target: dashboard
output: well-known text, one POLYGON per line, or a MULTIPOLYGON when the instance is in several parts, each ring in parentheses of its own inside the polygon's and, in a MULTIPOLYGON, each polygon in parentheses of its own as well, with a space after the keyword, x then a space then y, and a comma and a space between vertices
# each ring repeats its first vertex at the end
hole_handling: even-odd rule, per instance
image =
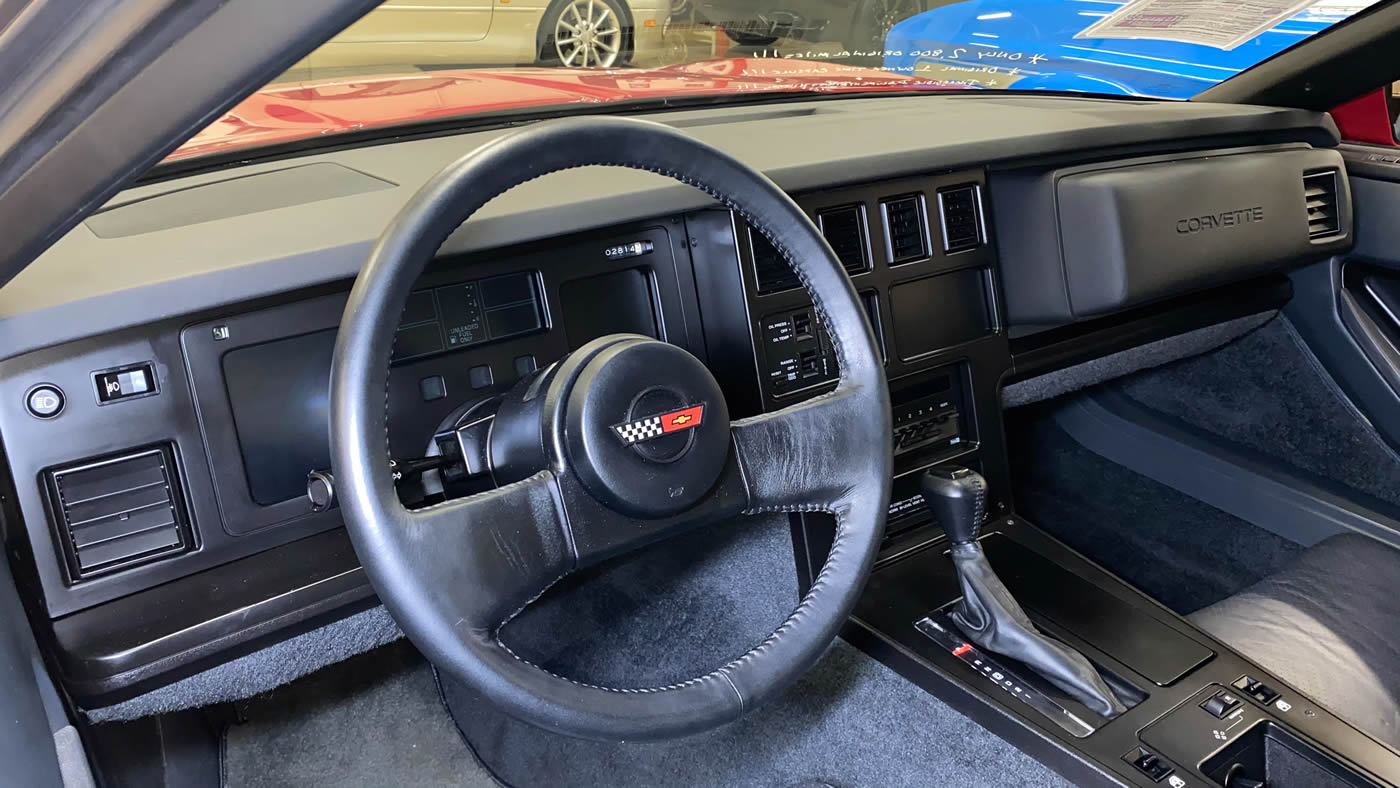
MULTIPOLYGON (((16 351, 0 363, 0 429, 8 470, 4 520, 6 544, 24 569, 31 614, 74 697, 91 707, 112 703, 375 602, 336 512, 307 499, 306 474, 329 469, 326 386, 335 334, 352 280, 379 229, 430 174, 500 132, 483 132, 340 150, 148 183, 128 190, 67 236, 0 293, 0 341, 16 351)), ((1110 100, 988 95, 819 101, 657 116, 756 165, 788 191, 819 227, 851 277, 883 351, 895 420, 896 475, 886 538, 893 551, 925 525, 912 479, 926 465, 955 458, 987 475, 994 491, 1009 489, 998 392, 1007 379, 1034 373, 1038 337, 1075 332, 1079 355, 1092 354, 1104 320, 1209 288, 1242 287, 1349 246, 1350 209, 1335 130, 1325 116, 1291 110, 1110 100), (1329 187, 1338 226, 1316 234, 1302 193, 1329 187), (1114 234, 1145 216, 1170 216, 1164 236, 1114 234), (1241 235, 1253 232, 1281 241, 1255 257, 1241 257, 1241 235), (1154 184, 1147 194, 1120 180, 1125 171, 1154 184), (1232 183, 1228 206, 1208 201, 1232 183)), ((736 418, 768 411, 830 389, 836 376, 834 357, 809 297, 773 248, 701 193, 645 173, 586 167, 527 184, 497 200, 447 240, 413 291, 396 334, 390 381, 390 453, 401 460, 451 455, 455 431, 477 406, 598 335, 641 333, 681 346, 711 367, 736 418)), ((451 463, 399 486, 411 504, 472 490, 451 463)), ((798 544, 813 563, 823 554, 818 536, 798 544)))

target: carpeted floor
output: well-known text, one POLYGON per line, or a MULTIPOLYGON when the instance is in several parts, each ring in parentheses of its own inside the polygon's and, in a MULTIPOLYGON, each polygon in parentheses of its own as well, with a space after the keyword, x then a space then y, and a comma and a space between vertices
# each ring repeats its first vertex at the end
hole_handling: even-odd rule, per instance
MULTIPOLYGON (((673 742, 603 744, 551 735, 505 717, 444 676, 442 690, 460 728, 481 759, 505 782, 517 788, 612 785, 647 786, 790 786, 816 781, 838 786, 1062 784, 1055 774, 849 645, 840 643, 798 684, 780 700, 758 710, 732 726, 673 742)), ((798 601, 790 533, 784 516, 745 519, 669 542, 641 557, 602 568, 553 591, 508 627, 504 638, 518 653, 570 678, 621 687, 683 680, 708 671, 755 645, 787 617, 798 601)))
POLYGON ((419 788, 495 788, 499 784, 479 765, 444 710, 431 667, 407 641, 400 641, 325 669, 237 705, 247 721, 227 728, 222 749, 223 785, 229 788, 349 788, 410 785, 419 788))
POLYGON ((1183 616, 1225 598, 1272 574, 1301 552, 1304 547, 1223 512, 1107 460, 1080 445, 1054 423, 1048 407, 1031 407, 1015 411, 1008 428, 1012 456, 1015 501, 1018 513, 1183 616))
POLYGON ((1141 404, 1304 471, 1400 507, 1400 457, 1386 445, 1348 403, 1302 345, 1285 319, 1278 318, 1239 340, 1216 351, 1125 378, 1112 386, 1141 404))
POLYGON ((837 788, 911 786, 1060 786, 1068 783, 1019 751, 842 641, 783 698, 724 728, 672 742, 604 744, 549 735, 488 710, 468 690, 444 680, 443 692, 463 733, 498 777, 513 788, 588 786, 691 786, 789 788, 806 784, 827 784, 837 788))
MULTIPOLYGON (((813 670, 781 698, 725 728, 673 742, 602 744, 551 735, 505 717, 444 676, 440 696, 429 668, 407 644, 386 647, 317 673, 240 705, 248 721, 226 731, 223 762, 229 788, 276 786, 494 785, 489 772, 513 788, 572 786, 831 786, 1066 785, 1063 780, 1027 756, 844 642, 839 642, 813 670)), ((709 670, 766 636, 796 606, 797 592, 791 541, 785 516, 744 519, 728 527, 704 529, 562 584, 509 626, 504 639, 517 650, 567 676, 622 685, 671 680, 709 670)))

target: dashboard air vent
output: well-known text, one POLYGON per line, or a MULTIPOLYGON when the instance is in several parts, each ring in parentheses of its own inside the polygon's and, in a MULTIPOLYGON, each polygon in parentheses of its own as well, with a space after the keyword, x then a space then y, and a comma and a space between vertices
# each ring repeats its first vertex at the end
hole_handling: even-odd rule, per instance
POLYGON ((945 251, 950 253, 971 249, 980 245, 982 238, 980 195, 977 185, 966 185, 939 192, 938 196, 939 210, 945 251))
POLYGON ((53 498, 56 519, 71 574, 76 580, 103 574, 150 559, 193 549, 189 525, 180 502, 171 450, 163 446, 49 471, 47 475, 53 498))
POLYGON ((791 266, 762 234, 750 228, 748 232, 752 250, 758 294, 765 295, 795 288, 800 285, 800 280, 791 266))
POLYGON ((869 268, 863 206, 853 205, 822 212, 817 216, 822 234, 835 252, 846 271, 851 274, 861 273, 869 268))
POLYGON ((1303 178, 1310 238, 1319 238, 1337 235, 1340 231, 1340 223, 1338 206, 1337 170, 1328 170, 1305 174, 1303 178))
POLYGON ((910 195, 888 200, 882 203, 882 210, 889 253, 889 263, 893 265, 910 262, 927 256, 926 233, 924 227, 923 199, 921 195, 910 195))

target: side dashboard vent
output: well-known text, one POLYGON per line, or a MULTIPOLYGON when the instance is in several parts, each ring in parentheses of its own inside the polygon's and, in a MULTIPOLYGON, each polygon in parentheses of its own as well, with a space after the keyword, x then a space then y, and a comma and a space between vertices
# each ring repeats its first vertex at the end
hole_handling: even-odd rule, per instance
POLYGON ((1338 201, 1338 174, 1336 169, 1305 174, 1303 180, 1307 211, 1310 238, 1321 238, 1338 235, 1341 231, 1338 201))
POLYGON ((860 205, 852 205, 818 213, 818 222, 823 235, 848 273, 855 274, 863 272, 869 268, 868 247, 864 217, 864 208, 860 205))
POLYGON ((173 455, 167 445, 46 472, 52 497, 55 519, 73 579, 84 579, 164 556, 185 552, 193 548, 190 526, 179 493, 173 455))
POLYGON ((883 201, 881 205, 889 254, 888 262, 892 265, 910 262, 926 257, 928 253, 927 248, 923 197, 918 194, 883 201))
POLYGON ((758 294, 765 295, 795 288, 800 286, 800 281, 795 271, 766 237, 750 228, 748 231, 753 257, 758 294))
POLYGON ((977 247, 982 243, 983 233, 979 187, 974 184, 949 189, 938 193, 939 212, 943 237, 944 251, 950 253, 968 250, 977 247))

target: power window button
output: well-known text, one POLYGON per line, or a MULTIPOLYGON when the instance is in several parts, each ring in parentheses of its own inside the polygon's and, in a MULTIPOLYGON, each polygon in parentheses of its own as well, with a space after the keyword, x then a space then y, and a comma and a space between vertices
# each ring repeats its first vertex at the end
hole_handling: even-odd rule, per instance
POLYGON ((1151 751, 1137 746, 1134 750, 1123 756, 1123 760, 1131 764, 1155 782, 1159 782, 1173 771, 1172 765, 1151 751))
POLYGON ((1240 702, 1239 698, 1226 691, 1222 691, 1200 704, 1202 708, 1217 718, 1223 718, 1239 706, 1240 702))

